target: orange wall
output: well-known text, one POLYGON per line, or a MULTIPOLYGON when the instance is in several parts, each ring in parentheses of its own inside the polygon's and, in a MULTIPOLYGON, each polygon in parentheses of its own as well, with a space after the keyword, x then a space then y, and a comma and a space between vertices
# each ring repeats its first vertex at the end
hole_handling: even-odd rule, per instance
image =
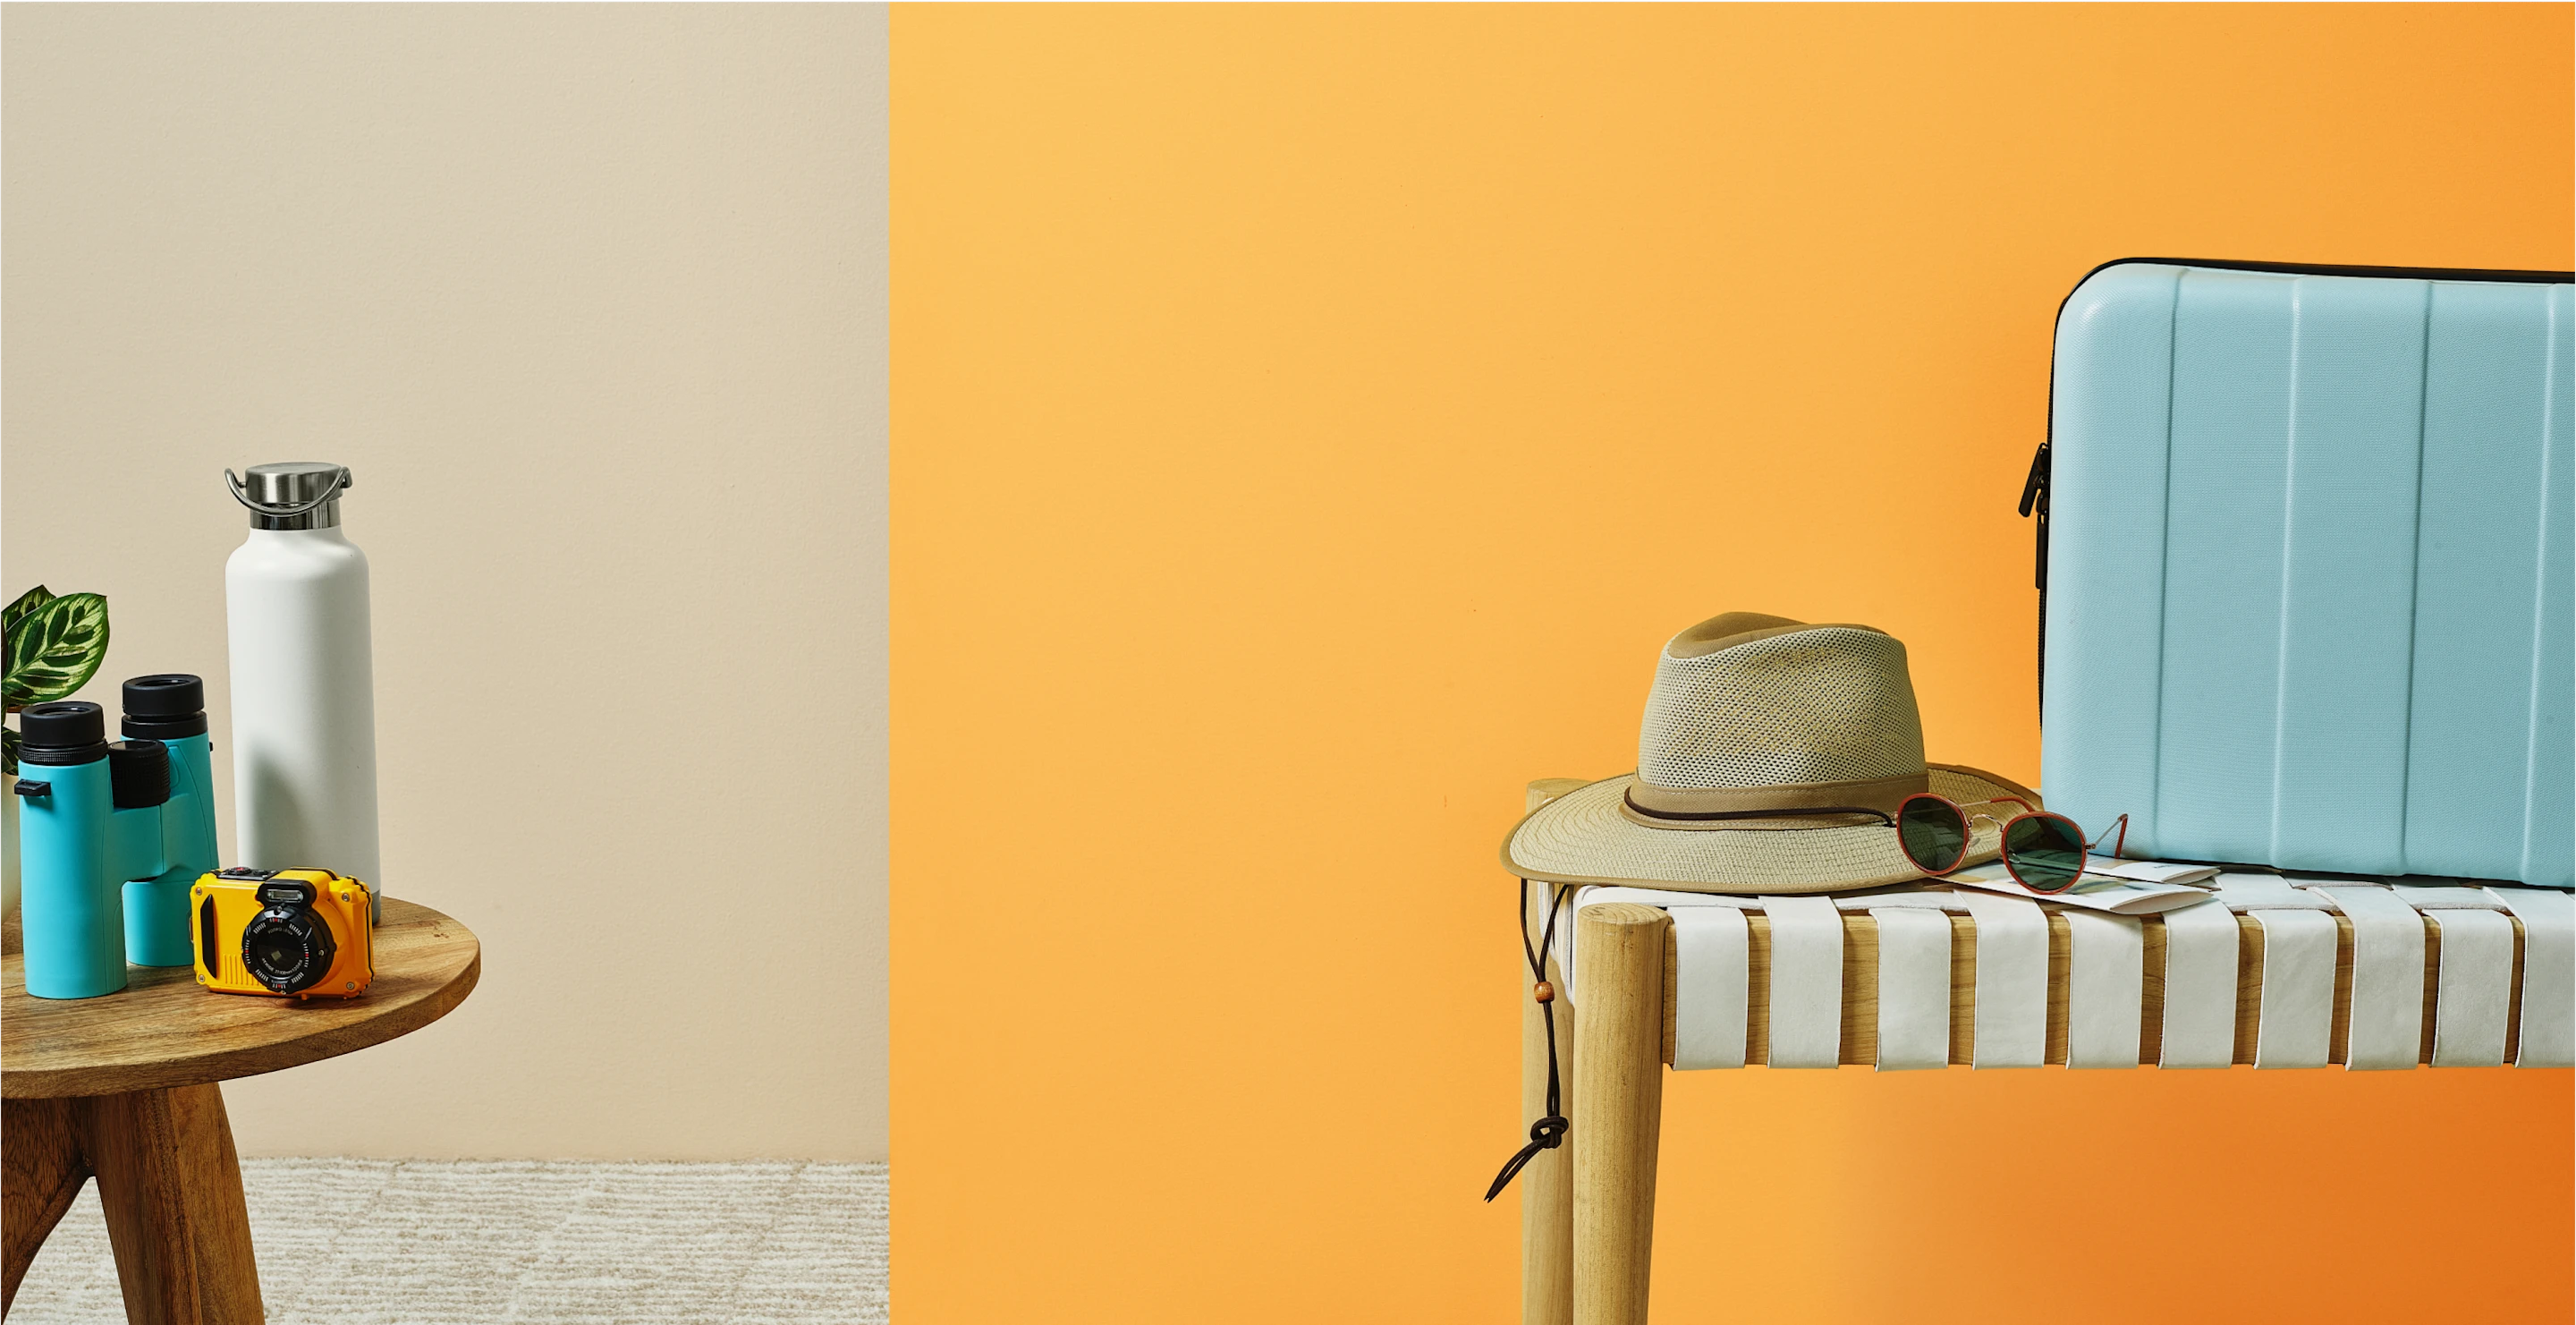
MULTIPOLYGON (((893 1115, 901 1308, 908 1322, 1513 1319, 1517 1212, 1475 1198, 1520 1137, 1511 884, 1494 859, 1528 778, 1626 770, 1656 646, 1675 629, 1729 607, 1882 625, 1908 641, 1935 756, 2036 778, 2030 530, 2011 510, 2044 418, 2053 310, 2093 263, 2132 254, 2563 269, 2571 264, 2570 8, 897 8, 893 31, 893 1115)), ((1669 1089, 1655 1299, 1668 1318, 1803 1321, 2554 1320, 2570 1317, 2571 1079, 2567 1072, 1876 1075, 1869 1072, 1682 1074, 1669 1089), (2458 1296, 2436 1298, 2426 1243, 2473 1265, 2458 1296), (2112 1117, 2138 1140, 2087 1145, 2074 1129, 2112 1117)))

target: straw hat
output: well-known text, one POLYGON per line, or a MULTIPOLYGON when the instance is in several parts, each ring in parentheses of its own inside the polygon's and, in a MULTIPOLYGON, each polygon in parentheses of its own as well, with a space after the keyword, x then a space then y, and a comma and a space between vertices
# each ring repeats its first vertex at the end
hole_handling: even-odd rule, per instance
MULTIPOLYGON (((1726 613, 1685 630, 1665 645, 1644 715, 1637 772, 1586 785, 1541 806, 1518 825, 1504 843, 1503 862, 1519 877, 1567 883, 1614 884, 1709 892, 1792 894, 1852 890, 1922 878, 1901 850, 1894 828, 1865 810, 1892 817, 1906 796, 1927 790, 1965 804, 2011 795, 2040 808, 2037 793, 1988 772, 1925 762, 1920 720, 1902 643, 1873 627, 1844 624, 1813 625, 1756 613, 1726 613)), ((1980 820, 1965 864, 1990 861, 1999 854, 1998 828, 1980 820)))

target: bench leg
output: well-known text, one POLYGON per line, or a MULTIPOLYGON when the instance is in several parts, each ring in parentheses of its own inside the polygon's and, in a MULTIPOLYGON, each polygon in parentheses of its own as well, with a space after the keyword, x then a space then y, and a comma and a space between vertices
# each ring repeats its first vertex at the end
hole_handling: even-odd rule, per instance
POLYGON ((1668 915, 1657 909, 1630 904, 1609 904, 1585 909, 1577 922, 1577 960, 1583 1002, 1577 1041, 1574 1096, 1584 1105, 1569 1134, 1573 1153, 1574 1323, 1578 1325, 1644 1325, 1647 1315, 1662 1085, 1663 966, 1668 915))
MULTIPOLYGON (((1540 1151, 1518 1176, 1522 1226, 1522 1305, 1524 1325, 1571 1325, 1573 1317, 1573 1197, 1572 1146, 1540 1151)), ((1549 1026, 1529 988, 1531 982, 1524 954, 1515 955, 1524 1014, 1521 1114, 1525 1124, 1545 1115, 1549 1026)), ((1573 1119, 1574 1010, 1570 1001, 1560 996, 1553 1004, 1563 1116, 1573 1119)), ((1545 932, 1547 909, 1558 886, 1539 882, 1530 887, 1526 932, 1533 938, 1545 932)), ((1553 960, 1545 960, 1546 977, 1561 991, 1564 979, 1553 960)))

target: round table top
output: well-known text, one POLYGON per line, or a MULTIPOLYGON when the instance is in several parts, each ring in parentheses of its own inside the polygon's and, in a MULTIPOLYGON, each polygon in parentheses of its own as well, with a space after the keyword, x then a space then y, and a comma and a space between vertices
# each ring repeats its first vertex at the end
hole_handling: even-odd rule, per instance
POLYGON ((388 896, 374 938, 376 975, 367 993, 359 998, 298 1000, 211 992, 195 984, 191 968, 128 967, 129 985, 118 993, 81 1000, 36 999, 25 994, 22 955, 13 950, 0 957, 0 1092, 14 1098, 87 1096, 206 1083, 259 1074, 330 1058, 404 1035, 440 1018, 464 1000, 479 979, 479 941, 465 926, 430 908, 388 896))

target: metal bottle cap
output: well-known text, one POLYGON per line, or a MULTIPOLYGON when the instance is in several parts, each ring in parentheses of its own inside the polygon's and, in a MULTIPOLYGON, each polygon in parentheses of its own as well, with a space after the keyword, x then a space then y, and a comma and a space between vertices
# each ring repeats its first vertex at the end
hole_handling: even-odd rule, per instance
POLYGON ((333 528, 340 524, 337 498, 355 484, 350 470, 345 466, 319 462, 278 462, 249 466, 246 481, 227 469, 224 474, 233 496, 251 513, 251 528, 272 530, 333 528))

